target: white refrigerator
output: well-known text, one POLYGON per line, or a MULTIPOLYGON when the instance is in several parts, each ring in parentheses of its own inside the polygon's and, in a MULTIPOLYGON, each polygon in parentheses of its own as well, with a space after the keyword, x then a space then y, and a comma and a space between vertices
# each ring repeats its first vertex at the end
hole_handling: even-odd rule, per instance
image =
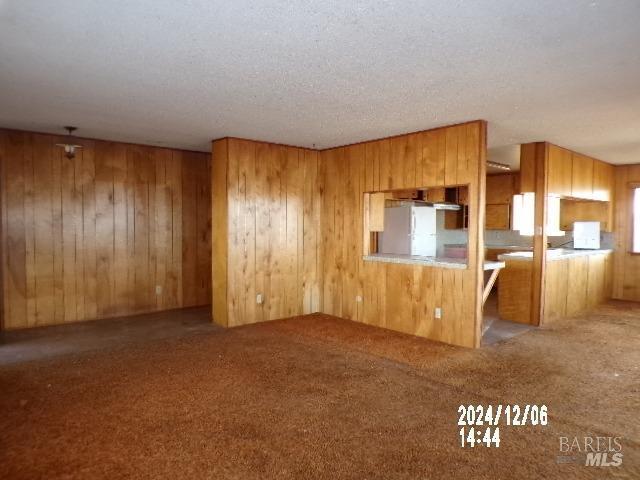
POLYGON ((400 254, 436 257, 436 208, 428 206, 401 206, 385 208, 384 217, 384 230, 379 236, 379 253, 400 254))

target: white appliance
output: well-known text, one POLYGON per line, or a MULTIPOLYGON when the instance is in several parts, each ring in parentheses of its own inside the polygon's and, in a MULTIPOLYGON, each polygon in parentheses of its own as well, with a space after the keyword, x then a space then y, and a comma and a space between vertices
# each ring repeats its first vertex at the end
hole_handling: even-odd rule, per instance
POLYGON ((600 249, 600 222, 574 222, 573 227, 573 245, 575 249, 600 249))
POLYGON ((409 206, 402 206, 385 208, 384 217, 384 231, 379 236, 379 253, 400 254, 423 256, 436 256, 436 208, 429 206, 409 206))

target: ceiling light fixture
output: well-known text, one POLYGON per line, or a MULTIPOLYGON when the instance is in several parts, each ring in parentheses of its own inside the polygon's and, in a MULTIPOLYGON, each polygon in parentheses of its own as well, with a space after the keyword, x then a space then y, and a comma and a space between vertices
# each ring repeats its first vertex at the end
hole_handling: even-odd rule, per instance
POLYGON ((78 128, 71 126, 65 126, 64 129, 68 131, 67 140, 69 140, 65 143, 56 144, 56 146, 63 147, 64 149, 66 159, 71 159, 75 158, 76 150, 83 148, 82 145, 77 145, 79 144, 74 143, 75 137, 74 139, 73 132, 78 128))
POLYGON ((490 167, 502 170, 506 170, 510 172, 511 168, 509 165, 497 162, 489 161, 487 161, 487 166, 490 167))

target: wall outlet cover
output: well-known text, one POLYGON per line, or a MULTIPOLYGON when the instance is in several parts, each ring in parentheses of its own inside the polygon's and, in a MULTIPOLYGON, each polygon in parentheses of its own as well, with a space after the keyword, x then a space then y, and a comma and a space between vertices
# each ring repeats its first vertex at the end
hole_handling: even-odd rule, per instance
POLYGON ((435 318, 437 319, 441 319, 442 317, 442 310, 440 307, 436 307, 434 313, 435 318))

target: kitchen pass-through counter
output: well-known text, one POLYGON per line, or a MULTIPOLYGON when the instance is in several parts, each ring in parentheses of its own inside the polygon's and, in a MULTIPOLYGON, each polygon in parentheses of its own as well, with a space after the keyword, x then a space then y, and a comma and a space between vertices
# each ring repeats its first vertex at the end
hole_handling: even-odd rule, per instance
MULTIPOLYGON (((419 265, 444 268, 463 269, 467 269, 467 260, 463 258, 433 257, 415 256, 403 254, 377 253, 363 256, 363 260, 368 261, 403 264, 419 265)), ((484 270, 495 270, 505 267, 504 261, 484 261, 484 270)))

